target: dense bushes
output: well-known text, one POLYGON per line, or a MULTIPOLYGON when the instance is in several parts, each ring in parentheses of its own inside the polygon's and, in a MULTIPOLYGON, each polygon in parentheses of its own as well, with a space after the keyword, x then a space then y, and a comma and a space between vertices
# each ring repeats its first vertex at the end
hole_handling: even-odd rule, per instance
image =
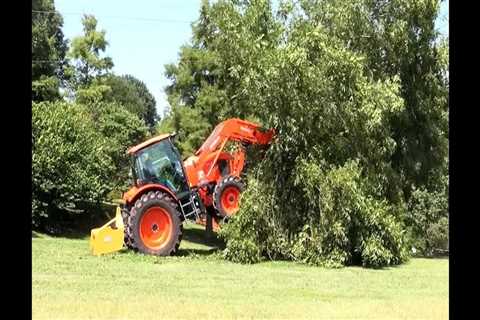
MULTIPOLYGON (((249 186, 244 196, 240 212, 221 233, 228 245, 224 256, 232 261, 253 262, 263 259, 290 259, 316 264, 338 266, 352 263, 375 267, 397 264, 407 259, 411 246, 411 233, 423 239, 428 234, 438 242, 444 224, 428 226, 424 223, 413 228, 415 218, 409 219, 409 209, 415 215, 427 215, 426 205, 417 203, 418 192, 411 193, 413 183, 423 187, 430 195, 436 182, 427 186, 425 176, 438 182, 448 148, 447 103, 448 84, 445 80, 444 50, 436 44, 433 24, 438 6, 437 2, 416 1, 414 6, 404 5, 403 1, 387 1, 381 4, 370 1, 282 1, 277 10, 273 10, 270 1, 256 0, 247 2, 219 1, 211 5, 204 3, 199 20, 193 27, 193 45, 182 47, 178 64, 167 66, 167 76, 173 81, 167 92, 174 105, 170 118, 182 117, 180 110, 193 108, 201 121, 207 120, 213 126, 214 122, 230 117, 253 119, 277 130, 277 136, 264 161, 249 175, 249 186), (218 107, 214 111, 205 97, 211 97, 218 107), (433 148, 439 153, 429 153, 433 148)), ((434 193, 439 197, 445 200, 445 193, 434 193)))
POLYGON ((121 104, 100 102, 89 103, 86 107, 94 120, 96 130, 104 136, 107 142, 104 146, 104 150, 112 159, 115 168, 114 174, 109 177, 110 182, 113 186, 112 190, 118 194, 126 188, 129 184, 128 173, 130 166, 128 155, 126 153, 127 149, 132 146, 143 141, 149 134, 147 124, 136 115, 128 110, 121 104))
POLYGON ((246 263, 259 261, 263 256, 273 259, 288 259, 325 266, 341 266, 347 264, 362 264, 366 266, 376 267, 400 263, 406 260, 408 256, 404 227, 399 219, 401 210, 385 202, 366 195, 366 188, 357 162, 349 162, 343 166, 332 168, 300 160, 293 177, 282 187, 273 181, 266 183, 250 176, 249 187, 244 194, 241 213, 235 216, 220 234, 228 241, 224 257, 234 261, 246 263), (284 199, 288 193, 288 200, 284 199))
POLYGON ((59 223, 66 218, 65 211, 79 211, 79 205, 83 202, 98 203, 107 199, 108 194, 126 184, 126 161, 125 148, 145 138, 146 129, 141 120, 121 107, 113 104, 99 103, 87 106, 79 104, 63 102, 43 102, 32 104, 32 137, 33 141, 32 160, 32 220, 35 227, 42 228, 49 224, 59 223))
MULTIPOLYGON (((43 93, 36 98, 45 102, 32 104, 32 138, 33 142, 32 159, 32 221, 35 228, 61 231, 67 223, 85 216, 92 217, 105 211, 101 202, 120 196, 120 190, 124 190, 128 181, 128 169, 129 165, 126 153, 127 148, 145 139, 148 134, 147 125, 153 126, 156 119, 155 101, 142 82, 131 76, 118 77, 108 72, 113 65, 110 57, 100 57, 100 53, 106 49, 105 32, 96 30, 97 22, 93 16, 85 16, 82 20, 85 34, 75 38, 68 54, 73 60, 74 65, 65 63, 61 69, 42 68, 35 62, 31 62, 38 79, 32 85, 37 93, 43 93), (120 79, 121 84, 105 80, 120 79), (62 84, 63 93, 58 89, 62 84), (65 100, 65 95, 71 99, 65 100), (77 215, 72 219, 72 213, 77 215)), ((59 29, 60 23, 53 26, 56 43, 58 48, 44 45, 34 46, 39 55, 55 55, 61 48, 62 58, 68 48, 59 29)), ((32 27, 38 33, 37 38, 50 42, 45 40, 44 28, 39 28, 37 19, 33 18, 32 27)), ((54 10, 53 1, 46 1, 49 10, 54 10)), ((56 19, 61 22, 61 17, 56 13, 56 19)), ((48 21, 41 20, 41 26, 48 21)))
MULTIPOLYGON (((231 20, 243 21, 245 38, 255 38, 251 31, 259 20, 270 21, 265 11, 257 12, 250 6, 242 16, 234 12, 231 19, 219 18, 218 23, 222 31, 215 39, 216 58, 227 66, 231 51, 256 58, 230 67, 241 72, 228 75, 238 84, 232 93, 236 98, 228 112, 229 116, 241 116, 247 112, 267 127, 276 127, 277 136, 264 161, 257 169, 243 200, 240 214, 221 232, 227 242, 226 257, 235 261, 254 262, 263 256, 272 259, 291 259, 320 265, 337 266, 354 263, 375 267, 400 263, 407 258, 407 245, 402 218, 404 212, 396 177, 388 161, 395 147, 389 119, 403 110, 403 102, 399 95, 398 79, 394 78, 376 82, 369 76, 362 56, 347 49, 338 41, 327 34, 325 29, 299 17, 282 33, 277 33, 277 41, 271 33, 269 43, 250 46, 243 42, 228 41, 239 31, 231 28, 231 20), (281 37, 287 45, 271 45, 280 42, 281 37)), ((270 23, 272 30, 279 28, 270 23)))
POLYGON ((408 224, 412 229, 412 234, 414 242, 414 247, 422 254, 430 256, 436 253, 441 253, 448 252, 449 248, 449 231, 448 191, 448 176, 443 178, 443 183, 433 191, 429 191, 425 188, 415 189, 412 194, 408 206, 407 220, 408 224))
POLYGON ((96 129, 94 123, 84 106, 63 102, 44 102, 32 104, 32 137, 33 141, 32 160, 32 216, 34 225, 39 227, 46 218, 54 219, 57 210, 76 209, 75 203, 80 200, 99 201, 111 190, 111 182, 109 178, 114 172, 115 168, 111 158, 106 152, 105 147, 108 142, 96 129))
MULTIPOLYGON (((308 42, 297 43, 296 39, 292 39, 295 45, 273 51, 252 68, 248 76, 250 80, 245 86, 249 95, 245 99, 266 126, 277 128, 278 134, 258 175, 263 191, 255 193, 258 198, 267 195, 270 199, 245 198, 242 216, 250 207, 249 202, 262 203, 263 208, 255 211, 275 227, 261 232, 272 236, 266 239, 258 238, 250 239, 242 234, 243 241, 253 241, 261 248, 266 245, 268 256, 294 259, 311 263, 337 266, 355 262, 370 266, 379 266, 399 263, 406 258, 406 245, 401 217, 403 213, 391 168, 386 161, 393 151, 394 142, 390 135, 389 117, 402 109, 402 103, 397 94, 397 87, 394 82, 374 83, 363 75, 364 70, 359 58, 327 41, 321 30, 311 30, 308 42), (300 85, 298 78, 304 79, 300 85)), ((235 240, 235 236, 224 233, 228 243, 235 240)), ((308 25, 306 30, 295 30, 308 34, 308 25)))

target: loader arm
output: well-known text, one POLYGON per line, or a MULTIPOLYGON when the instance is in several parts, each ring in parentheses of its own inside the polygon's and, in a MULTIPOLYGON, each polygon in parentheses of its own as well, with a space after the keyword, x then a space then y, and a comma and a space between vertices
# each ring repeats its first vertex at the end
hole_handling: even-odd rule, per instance
POLYGON ((196 151, 195 155, 188 158, 184 162, 189 180, 191 186, 199 186, 211 182, 218 181, 221 173, 218 165, 219 161, 225 161, 229 165, 230 175, 239 176, 243 168, 245 159, 245 152, 242 148, 231 154, 224 152, 223 149, 228 141, 236 141, 245 144, 270 145, 275 133, 274 129, 263 130, 260 125, 251 122, 238 119, 229 119, 218 124, 213 131, 200 148, 196 151))
POLYGON ((251 122, 238 119, 229 119, 218 124, 202 146, 196 151, 195 155, 201 157, 206 154, 213 152, 220 146, 227 141, 230 140, 254 144, 260 144, 265 145, 270 143, 275 131, 272 129, 263 132, 260 126, 251 122))

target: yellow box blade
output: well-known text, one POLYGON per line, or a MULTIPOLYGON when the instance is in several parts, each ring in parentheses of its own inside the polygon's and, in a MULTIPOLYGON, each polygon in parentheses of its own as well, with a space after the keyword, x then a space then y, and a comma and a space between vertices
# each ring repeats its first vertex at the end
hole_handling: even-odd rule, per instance
POLYGON ((122 249, 124 241, 124 227, 123 220, 121 216, 121 210, 117 206, 116 217, 108 222, 103 226, 99 228, 91 229, 90 248, 94 256, 114 252, 122 249))

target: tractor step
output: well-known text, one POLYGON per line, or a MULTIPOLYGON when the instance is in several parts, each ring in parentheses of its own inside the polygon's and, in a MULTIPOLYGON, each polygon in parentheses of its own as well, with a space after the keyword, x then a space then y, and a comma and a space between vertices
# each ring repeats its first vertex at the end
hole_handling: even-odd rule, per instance
POLYGON ((195 218, 192 220, 196 220, 198 219, 200 214, 201 214, 201 210, 199 209, 195 203, 195 198, 191 195, 188 202, 182 204, 180 201, 180 206, 181 210, 184 220, 186 220, 190 218, 195 218), (191 206, 190 207, 190 208, 187 207, 191 206))

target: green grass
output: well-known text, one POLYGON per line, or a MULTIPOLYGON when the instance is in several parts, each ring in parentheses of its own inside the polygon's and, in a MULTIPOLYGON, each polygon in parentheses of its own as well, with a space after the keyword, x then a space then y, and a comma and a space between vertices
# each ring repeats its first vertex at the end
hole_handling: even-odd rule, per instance
POLYGON ((34 233, 32 240, 32 319, 252 319, 448 319, 448 259, 414 259, 399 267, 376 270, 353 267, 338 269, 329 269, 307 266, 290 262, 267 262, 254 265, 241 265, 223 261, 216 252, 215 243, 205 244, 202 231, 197 227, 188 227, 181 245, 180 256, 162 258, 137 254, 127 251, 99 257, 90 256, 88 238, 56 238, 34 233))

